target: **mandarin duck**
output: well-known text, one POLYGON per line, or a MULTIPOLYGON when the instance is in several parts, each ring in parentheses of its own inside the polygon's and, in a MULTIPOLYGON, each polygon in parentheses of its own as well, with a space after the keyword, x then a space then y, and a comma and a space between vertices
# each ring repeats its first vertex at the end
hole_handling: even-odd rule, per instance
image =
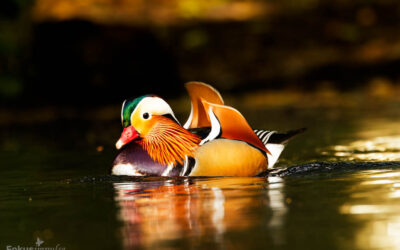
POLYGON ((287 142, 296 135, 304 131, 304 129, 293 130, 285 133, 263 130, 253 130, 240 112, 232 107, 225 105, 219 92, 209 85, 199 82, 190 82, 185 85, 191 99, 191 113, 186 123, 182 126, 175 116, 170 106, 161 98, 155 95, 147 95, 124 101, 121 112, 121 118, 123 129, 120 139, 116 142, 116 147, 119 151, 112 167, 112 174, 117 175, 142 176, 256 176, 270 168, 276 163, 287 142))

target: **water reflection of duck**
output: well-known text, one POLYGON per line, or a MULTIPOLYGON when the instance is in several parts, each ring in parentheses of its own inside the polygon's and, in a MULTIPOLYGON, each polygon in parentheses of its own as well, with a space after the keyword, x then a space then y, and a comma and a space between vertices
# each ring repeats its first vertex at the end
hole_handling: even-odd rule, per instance
POLYGON ((270 227, 275 234, 279 231, 279 227, 282 222, 285 211, 284 196, 275 194, 282 192, 282 188, 269 183, 268 179, 259 177, 239 178, 160 178, 136 179, 119 183, 114 183, 115 193, 115 199, 118 206, 118 217, 123 224, 121 228, 121 237, 124 247, 130 249, 145 247, 156 248, 163 245, 167 242, 188 237, 193 242, 197 238, 214 236, 213 241, 222 245, 229 244, 229 240, 224 238, 225 232, 234 232, 261 227, 270 227), (275 192, 270 199, 268 195, 271 191, 275 192))
POLYGON ((160 97, 153 95, 147 95, 134 99, 125 101, 122 107, 121 118, 124 129, 121 136, 116 145, 120 150, 113 164, 112 173, 116 175, 147 176, 254 176, 272 167, 279 157, 284 148, 285 142, 305 129, 294 130, 284 133, 276 133, 275 131, 253 130, 239 111, 229 106, 224 105, 221 95, 212 87, 203 83, 192 82, 185 85, 193 102, 190 117, 183 127, 180 124, 169 105, 160 97))

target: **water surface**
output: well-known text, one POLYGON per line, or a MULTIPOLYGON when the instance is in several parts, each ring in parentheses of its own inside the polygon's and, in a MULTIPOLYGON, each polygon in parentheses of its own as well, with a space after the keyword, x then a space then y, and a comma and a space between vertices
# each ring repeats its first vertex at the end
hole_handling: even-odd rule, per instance
POLYGON ((113 145, 120 132, 119 122, 113 120, 98 122, 83 119, 79 122, 63 121, 2 127, 1 132, 2 137, 0 157, 2 161, 0 199, 0 243, 2 248, 9 246, 35 246, 38 237, 44 241, 43 247, 54 247, 58 244, 67 249, 121 249, 144 248, 152 249, 191 248, 212 248, 229 249, 234 248, 329 249, 399 249, 400 221, 400 120, 399 109, 394 108, 381 111, 337 109, 267 109, 252 110, 244 108, 243 113, 256 128, 285 129, 308 127, 308 131, 291 142, 283 154, 277 168, 289 174, 281 175, 276 173, 266 177, 238 178, 137 178, 113 177, 109 175, 110 165, 115 154, 113 145), (260 113, 269 115, 260 119, 260 113), (289 171, 297 168, 303 171, 289 171))

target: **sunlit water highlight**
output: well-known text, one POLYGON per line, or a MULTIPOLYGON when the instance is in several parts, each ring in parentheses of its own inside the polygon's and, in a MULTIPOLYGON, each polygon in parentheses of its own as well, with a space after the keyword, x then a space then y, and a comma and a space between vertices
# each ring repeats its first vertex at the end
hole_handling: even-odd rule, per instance
POLYGON ((348 214, 353 216, 355 220, 360 220, 363 224, 362 228, 356 232, 355 239, 356 246, 360 248, 366 246, 370 248, 389 249, 400 249, 400 185, 400 172, 389 170, 370 170, 358 174, 365 178, 360 178, 359 186, 361 190, 356 193, 352 194, 353 199, 340 206, 339 212, 343 214, 348 214))
POLYGON ((400 136, 388 136, 386 137, 378 137, 372 138, 365 140, 359 140, 352 142, 348 145, 337 145, 333 147, 334 153, 335 156, 344 158, 349 160, 378 161, 396 161, 400 160, 400 136))
POLYGON ((357 135, 360 139, 348 142, 345 144, 332 145, 328 150, 322 153, 326 155, 332 155, 341 159, 353 161, 353 160, 364 161, 400 161, 400 121, 386 120, 376 120, 372 125, 369 123, 361 122, 357 135))

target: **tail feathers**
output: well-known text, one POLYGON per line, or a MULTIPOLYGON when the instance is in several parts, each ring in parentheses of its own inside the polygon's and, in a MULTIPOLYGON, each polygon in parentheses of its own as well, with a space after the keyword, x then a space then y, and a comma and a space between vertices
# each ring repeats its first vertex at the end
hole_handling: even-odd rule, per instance
POLYGON ((257 136, 262 142, 265 146, 266 145, 270 138, 273 134, 278 133, 275 131, 259 130, 254 130, 254 131, 257 136))
POLYGON ((284 149, 285 148, 285 144, 291 139, 297 135, 305 131, 307 129, 305 128, 300 128, 302 129, 292 130, 288 131, 284 133, 279 133, 275 131, 258 130, 254 130, 254 131, 257 136, 262 142, 271 154, 266 154, 268 158, 268 168, 272 168, 273 166, 277 161, 280 155, 284 149))
POLYGON ((254 131, 259 138, 264 144, 265 145, 272 143, 273 144, 285 144, 294 137, 299 134, 305 131, 307 129, 305 128, 300 128, 302 129, 291 130, 283 133, 279 133, 275 131, 258 130, 254 130, 254 131))

